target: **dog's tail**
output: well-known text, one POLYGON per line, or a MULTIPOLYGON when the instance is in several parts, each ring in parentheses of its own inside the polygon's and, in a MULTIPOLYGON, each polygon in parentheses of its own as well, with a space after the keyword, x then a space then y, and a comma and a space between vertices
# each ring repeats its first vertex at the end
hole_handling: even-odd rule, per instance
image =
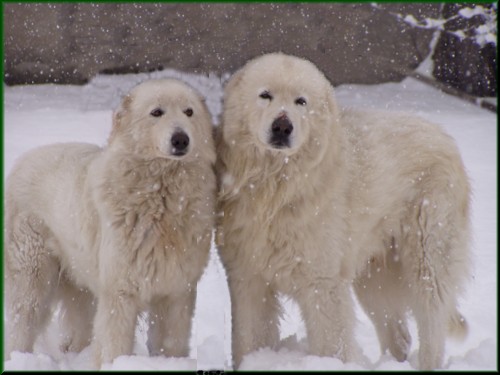
POLYGON ((448 332, 449 336, 455 339, 460 341, 464 340, 467 336, 469 328, 468 329, 468 324, 466 320, 461 313, 456 309, 451 315, 448 322, 448 332))

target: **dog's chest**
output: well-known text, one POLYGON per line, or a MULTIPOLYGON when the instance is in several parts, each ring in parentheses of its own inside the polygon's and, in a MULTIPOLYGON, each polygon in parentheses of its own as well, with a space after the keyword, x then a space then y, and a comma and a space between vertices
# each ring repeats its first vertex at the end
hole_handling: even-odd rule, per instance
POLYGON ((137 269, 136 281, 141 292, 141 296, 149 296, 162 295, 189 288, 197 279, 206 263, 210 246, 212 222, 208 209, 210 205, 198 196, 186 195, 167 189, 160 189, 154 194, 150 194, 147 199, 139 203, 134 214, 128 213, 133 217, 126 226, 131 239, 132 247, 132 263, 137 269))
POLYGON ((193 288, 207 261, 210 247, 211 232, 206 230, 206 233, 198 236, 199 241, 193 243, 192 238, 187 238, 175 235, 158 237, 154 244, 145 246, 139 249, 135 258, 135 265, 137 268, 137 286, 140 291, 139 295, 146 300, 150 300, 156 296, 161 296, 174 293, 182 292, 193 288))
MULTIPOLYGON (((265 205, 251 204, 244 207, 235 207, 232 217, 239 216, 243 218, 252 218, 251 222, 241 223, 242 238, 252 238, 252 244, 245 255, 250 257, 249 262, 259 271, 274 278, 276 274, 288 272, 303 260, 307 259, 311 252, 308 248, 309 238, 314 232, 314 227, 310 227, 310 220, 302 220, 307 216, 300 202, 289 202, 279 206, 275 206, 271 203, 265 205), (243 213, 246 208, 249 212, 243 213)), ((249 195, 247 200, 255 202, 255 195, 249 195)))
POLYGON ((224 237, 227 237, 228 252, 236 252, 235 257, 242 260, 252 268, 251 272, 260 274, 267 281, 287 293, 293 291, 287 289, 293 284, 289 281, 304 277, 312 279, 319 277, 329 277, 338 270, 338 264, 334 240, 329 237, 339 223, 334 220, 332 212, 336 206, 333 201, 323 202, 324 194, 306 194, 308 187, 303 184, 296 194, 286 194, 287 192, 277 190, 271 195, 269 189, 257 185, 241 188, 238 198, 224 206, 224 237))

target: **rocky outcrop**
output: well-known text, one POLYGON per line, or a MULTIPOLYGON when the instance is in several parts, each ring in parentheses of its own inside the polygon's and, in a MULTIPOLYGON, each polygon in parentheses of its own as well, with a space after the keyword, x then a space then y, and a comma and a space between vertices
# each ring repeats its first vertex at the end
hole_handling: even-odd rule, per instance
MULTIPOLYGON (((433 55, 434 67, 433 75, 436 79, 453 87, 474 96, 489 97, 497 95, 497 62, 496 29, 495 32, 495 42, 488 42, 487 35, 480 39, 477 31, 487 28, 486 22, 491 22, 484 14, 467 11, 460 12, 460 10, 472 9, 470 4, 445 4, 443 9, 442 18, 450 20, 444 24, 444 30, 440 35, 433 55)), ((482 4, 484 9, 491 8, 494 4, 482 4)))

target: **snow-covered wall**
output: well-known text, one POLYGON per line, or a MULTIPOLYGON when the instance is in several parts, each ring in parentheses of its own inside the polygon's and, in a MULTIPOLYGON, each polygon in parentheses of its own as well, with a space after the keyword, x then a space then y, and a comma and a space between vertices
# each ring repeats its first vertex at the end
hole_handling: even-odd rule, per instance
POLYGON ((346 83, 376 83, 401 80, 418 66, 428 54, 433 31, 415 27, 392 15, 397 14, 411 14, 418 18, 438 18, 440 4, 338 3, 319 3, 7 3, 3 4, 5 82, 9 84, 54 82, 59 83, 84 83, 100 72, 122 73, 147 71, 170 68, 192 73, 231 73, 255 55, 278 50, 310 59, 322 70, 335 85, 346 83))

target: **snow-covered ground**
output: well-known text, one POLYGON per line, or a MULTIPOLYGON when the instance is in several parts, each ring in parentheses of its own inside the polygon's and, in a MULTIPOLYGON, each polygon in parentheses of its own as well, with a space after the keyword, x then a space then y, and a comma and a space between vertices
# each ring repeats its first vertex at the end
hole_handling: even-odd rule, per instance
MULTIPOLYGON (((464 342, 448 341, 445 356, 445 370, 497 370, 497 118, 495 114, 443 93, 410 78, 400 83, 390 83, 372 86, 356 85, 344 85, 337 88, 337 98, 342 105, 366 108, 384 108, 390 111, 409 111, 440 124, 456 139, 473 184, 474 276, 465 295, 461 301, 461 311, 469 321, 470 333, 464 342)), ((4 87, 4 180, 17 157, 31 148, 48 143, 72 141, 82 141, 105 145, 111 126, 111 114, 122 96, 134 85, 146 79, 170 76, 181 78, 197 88, 205 97, 216 123, 221 110, 222 82, 228 77, 190 75, 172 71, 164 71, 148 74, 113 76, 98 76, 85 86, 69 86, 51 85, 4 87)), ((225 273, 215 250, 212 246, 212 258, 198 286, 198 295, 189 358, 148 357, 145 342, 146 328, 142 320, 137 327, 134 355, 120 357, 102 368, 108 370, 162 370, 231 369, 230 329, 231 321, 230 302, 225 273)), ((381 355, 373 326, 361 309, 357 308, 358 322, 356 336, 371 364, 351 363, 345 364, 337 359, 311 356, 306 353, 305 330, 296 303, 283 299, 287 311, 282 322, 282 347, 276 351, 265 348, 248 355, 241 364, 243 370, 414 370, 416 366, 418 342, 415 324, 410 325, 413 341, 409 361, 400 363, 387 354, 381 355)), ((4 370, 90 370, 90 349, 86 348, 82 353, 63 353, 58 350, 59 334, 56 315, 45 334, 36 341, 35 353, 13 353, 11 359, 4 362, 4 370)))

